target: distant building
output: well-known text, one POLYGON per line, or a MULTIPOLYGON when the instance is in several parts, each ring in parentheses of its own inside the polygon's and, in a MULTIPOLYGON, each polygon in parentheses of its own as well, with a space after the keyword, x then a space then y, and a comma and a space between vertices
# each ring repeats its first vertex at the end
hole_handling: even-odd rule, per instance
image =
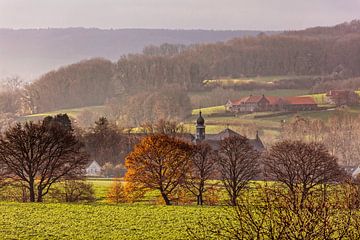
MULTIPOLYGON (((200 111, 198 118, 196 122, 196 132, 195 137, 193 140, 194 143, 201 142, 205 142, 207 143, 215 150, 219 149, 221 140, 223 140, 229 137, 236 136, 240 136, 240 134, 228 128, 226 128, 222 131, 216 134, 205 134, 205 121, 200 111)), ((261 152, 264 151, 265 148, 257 132, 255 139, 249 139, 249 143, 257 150, 261 152)))
POLYGON ((245 97, 238 100, 228 100, 225 106, 228 111, 236 113, 266 112, 267 111, 308 111, 317 109, 317 104, 312 97, 285 97, 267 96, 261 95, 263 96, 254 96, 250 95, 249 97, 245 97))
POLYGON ((351 105, 358 104, 359 102, 359 96, 354 91, 344 90, 332 90, 326 93, 326 99, 327 103, 332 104, 339 106, 344 105, 351 105))
POLYGON ((289 111, 309 111, 316 110, 318 106, 314 99, 311 97, 285 97, 284 100, 284 104, 283 106, 284 110, 289 111))
POLYGON ((94 160, 95 161, 93 161, 87 166, 85 170, 86 170, 86 176, 101 176, 101 173, 102 169, 100 165, 94 160))

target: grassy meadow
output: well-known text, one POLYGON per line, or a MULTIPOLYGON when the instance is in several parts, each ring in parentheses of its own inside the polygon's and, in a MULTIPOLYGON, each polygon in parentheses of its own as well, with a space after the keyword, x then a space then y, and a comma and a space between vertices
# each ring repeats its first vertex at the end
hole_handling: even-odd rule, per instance
POLYGON ((97 202, 86 204, 46 203, 28 203, 0 202, 0 239, 97 239, 189 239, 186 231, 188 227, 194 227, 202 216, 209 217, 218 217, 221 211, 220 207, 213 207, 207 206, 201 207, 193 206, 169 206, 155 205, 151 204, 153 199, 158 197, 157 192, 149 192, 142 202, 131 204, 111 204, 106 202, 106 194, 113 181, 110 179, 89 179, 88 181, 93 184, 97 202))
POLYGON ((186 232, 188 226, 194 227, 200 218, 203 216, 217 217, 220 211, 215 207, 177 206, 126 205, 128 204, 113 205, 109 204, 61 204, 47 203, 43 204, 33 203, 8 203, 0 202, 0 239, 75 239, 130 239, 189 239, 186 232))

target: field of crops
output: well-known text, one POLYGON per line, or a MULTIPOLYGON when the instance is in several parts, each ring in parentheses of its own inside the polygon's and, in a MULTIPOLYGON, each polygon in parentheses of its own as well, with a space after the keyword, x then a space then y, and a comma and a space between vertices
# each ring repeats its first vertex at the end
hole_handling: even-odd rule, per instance
POLYGON ((218 207, 175 206, 126 205, 86 204, 70 204, 0 203, 0 239, 188 239, 186 230, 190 226, 194 227, 201 216, 217 217, 220 212, 218 207))

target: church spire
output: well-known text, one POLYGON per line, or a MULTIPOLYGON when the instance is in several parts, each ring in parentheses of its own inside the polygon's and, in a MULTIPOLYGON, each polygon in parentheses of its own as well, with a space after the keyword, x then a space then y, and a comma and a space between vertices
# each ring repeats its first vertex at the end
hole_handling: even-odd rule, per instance
POLYGON ((205 139, 205 121, 203 117, 202 118, 202 113, 200 109, 199 114, 199 115, 196 122, 196 140, 201 141, 205 139))

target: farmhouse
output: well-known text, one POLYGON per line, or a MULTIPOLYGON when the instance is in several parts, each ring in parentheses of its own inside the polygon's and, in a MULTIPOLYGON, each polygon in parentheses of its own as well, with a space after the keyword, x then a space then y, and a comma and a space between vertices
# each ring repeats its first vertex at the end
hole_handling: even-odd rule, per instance
MULTIPOLYGON (((222 131, 216 134, 205 134, 205 121, 202 115, 201 111, 200 110, 196 123, 196 134, 194 139, 193 140, 194 143, 201 142, 205 142, 207 143, 215 150, 219 149, 220 145, 220 141, 226 138, 234 136, 239 136, 240 134, 234 131, 229 128, 226 128, 222 131)), ((257 150, 261 152, 262 150, 263 152, 265 148, 257 132, 255 139, 249 139, 250 144, 257 150)))
POLYGON ((267 96, 261 95, 263 96, 254 96, 250 95, 249 97, 245 97, 238 100, 229 100, 226 104, 226 109, 231 112, 238 113, 264 112, 269 111, 307 111, 314 110, 318 107, 316 103, 312 97, 287 97, 267 96))
POLYGON ((329 104, 333 104, 338 106, 345 105, 353 105, 358 103, 359 101, 359 96, 354 91, 344 90, 332 90, 326 93, 326 100, 329 104))
POLYGON ((85 170, 86 170, 86 176, 99 176, 101 175, 101 171, 102 169, 100 165, 99 165, 95 160, 93 161, 87 166, 85 170))

